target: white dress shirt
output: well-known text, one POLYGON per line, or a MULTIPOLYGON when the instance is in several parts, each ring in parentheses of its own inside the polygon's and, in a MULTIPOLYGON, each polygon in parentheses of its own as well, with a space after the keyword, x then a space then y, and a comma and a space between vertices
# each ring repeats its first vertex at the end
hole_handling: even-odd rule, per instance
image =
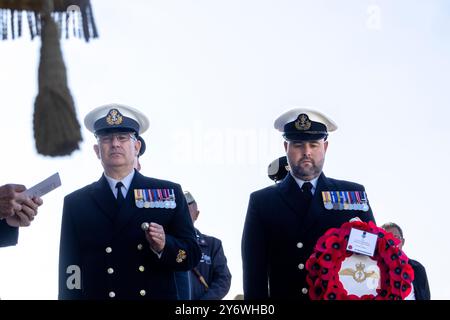
POLYGON ((135 173, 135 172, 134 168, 128 175, 121 180, 117 180, 110 177, 105 173, 104 174, 105 178, 106 178, 111 189, 115 197, 117 198, 117 190, 116 185, 119 181, 123 183, 123 187, 121 189, 123 196, 124 200, 130 187, 130 185, 135 173))

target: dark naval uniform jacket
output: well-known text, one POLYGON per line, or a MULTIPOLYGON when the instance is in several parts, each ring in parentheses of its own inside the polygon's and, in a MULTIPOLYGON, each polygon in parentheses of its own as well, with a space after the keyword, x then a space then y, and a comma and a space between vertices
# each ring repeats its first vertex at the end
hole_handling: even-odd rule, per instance
POLYGON ((255 192, 250 195, 248 210, 244 226, 242 241, 244 299, 308 299, 308 286, 306 282, 306 261, 310 256, 317 241, 329 228, 338 227, 356 216, 365 222, 375 220, 369 205, 369 211, 351 210, 329 210, 325 209, 321 191, 364 191, 364 187, 356 183, 328 178, 322 173, 319 177, 314 195, 308 208, 301 189, 290 173, 280 183, 255 192))
POLYGON ((409 263, 412 267, 414 271, 414 277, 413 284, 415 299, 418 300, 430 300, 430 291, 426 271, 423 265, 417 261, 409 258, 409 263))
POLYGON ((198 277, 194 271, 190 270, 191 294, 191 300, 220 300, 224 298, 230 289, 232 276, 227 265, 227 260, 224 253, 221 240, 214 237, 202 234, 196 229, 197 238, 202 254, 200 261, 196 268, 196 269, 204 278, 209 288, 206 290, 204 285, 200 282, 198 277))
POLYGON ((9 226, 6 222, 6 220, 0 220, 0 247, 4 247, 9 246, 16 245, 18 241, 18 228, 9 226))
POLYGON ((195 236, 194 228, 188 211, 187 204, 180 185, 167 181, 145 177, 136 170, 123 205, 119 210, 116 199, 104 175, 96 182, 65 196, 61 232, 59 267, 59 299, 178 299, 174 275, 174 271, 187 271, 197 265, 200 258, 200 251, 195 236), (158 208, 138 208, 135 202, 134 189, 173 189, 175 194, 176 207, 172 209, 158 208), (166 242, 160 258, 152 251, 141 227, 144 222, 154 222, 162 225, 166 234, 166 242))

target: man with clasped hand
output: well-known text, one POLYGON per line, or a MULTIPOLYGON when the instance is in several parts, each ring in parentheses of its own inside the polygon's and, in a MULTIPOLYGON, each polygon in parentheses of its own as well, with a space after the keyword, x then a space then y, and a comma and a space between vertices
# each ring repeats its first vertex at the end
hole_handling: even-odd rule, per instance
POLYGON ((147 117, 139 111, 131 107, 115 104, 110 104, 92 110, 85 118, 84 122, 88 130, 94 133, 97 140, 94 150, 103 167, 104 171, 99 180, 66 196, 64 202, 61 231, 59 269, 59 299, 93 299, 110 300, 125 299, 129 300, 142 299, 177 299, 177 291, 174 276, 175 271, 187 271, 196 266, 200 258, 200 251, 196 241, 194 229, 181 186, 173 182, 145 177, 133 168, 141 147, 139 136, 150 126, 147 117))

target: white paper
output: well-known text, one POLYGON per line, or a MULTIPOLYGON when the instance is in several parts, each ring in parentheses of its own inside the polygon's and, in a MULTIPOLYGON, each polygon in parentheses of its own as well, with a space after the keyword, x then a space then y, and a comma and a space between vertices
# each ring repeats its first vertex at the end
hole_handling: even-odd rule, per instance
POLYGON ((367 255, 373 257, 375 249, 378 237, 376 234, 371 233, 364 231, 358 229, 352 228, 349 238, 347 246, 347 250, 361 254, 367 255))
POLYGON ((41 197, 46 194, 60 186, 61 186, 61 181, 59 175, 59 173, 56 173, 42 181, 34 186, 24 191, 23 193, 28 196, 32 198, 35 197, 41 197))

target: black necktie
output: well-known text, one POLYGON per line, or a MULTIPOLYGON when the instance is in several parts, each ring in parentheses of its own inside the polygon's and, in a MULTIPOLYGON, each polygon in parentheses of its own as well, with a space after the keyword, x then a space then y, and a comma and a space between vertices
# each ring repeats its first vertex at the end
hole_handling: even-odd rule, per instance
POLYGON ((308 203, 310 202, 313 196, 312 191, 312 184, 309 182, 304 182, 301 188, 302 191, 304 196, 308 203))
POLYGON ((117 190, 117 202, 119 206, 120 207, 121 207, 125 199, 124 199, 121 188, 122 189, 123 185, 124 186, 122 182, 117 182, 116 186, 115 186, 117 190))

